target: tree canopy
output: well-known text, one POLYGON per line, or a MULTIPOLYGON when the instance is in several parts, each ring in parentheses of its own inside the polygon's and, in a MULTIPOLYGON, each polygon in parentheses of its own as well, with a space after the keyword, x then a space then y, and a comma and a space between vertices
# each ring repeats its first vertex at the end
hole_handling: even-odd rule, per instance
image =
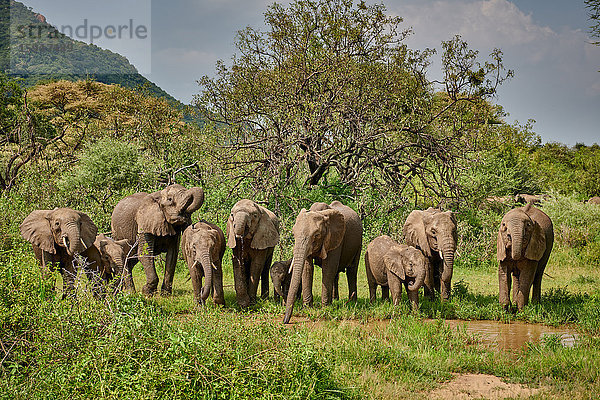
POLYGON ((401 192, 430 192, 442 197, 458 197, 458 161, 476 141, 476 136, 498 117, 497 109, 485 101, 495 94, 497 86, 513 74, 503 68, 501 51, 494 50, 489 61, 482 63, 477 60, 478 55, 458 36, 442 44, 443 82, 435 82, 427 77, 433 50, 410 50, 404 42, 411 29, 402 29, 402 18, 388 15, 383 4, 368 5, 350 0, 298 0, 285 7, 276 3, 268 7, 264 17, 267 29, 263 31, 249 27, 238 32, 235 43, 238 52, 228 67, 223 61, 217 62, 217 78, 204 77, 199 81, 202 91, 194 100, 206 118, 220 125, 225 135, 223 163, 239 179, 251 179, 258 188, 272 190, 301 176, 309 186, 318 184, 330 175, 357 190, 376 183, 383 183, 401 192))

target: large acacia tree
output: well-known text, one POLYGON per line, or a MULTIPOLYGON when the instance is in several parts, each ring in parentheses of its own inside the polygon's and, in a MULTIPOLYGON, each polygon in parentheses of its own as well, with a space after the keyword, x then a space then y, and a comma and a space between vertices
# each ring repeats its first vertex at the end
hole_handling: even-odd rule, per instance
POLYGON ((265 14, 266 31, 249 27, 238 32, 236 39, 237 52, 229 67, 218 61, 216 78, 204 77, 198 82, 202 89, 195 102, 207 119, 215 122, 225 135, 221 161, 240 179, 250 179, 264 189, 302 177, 308 185, 316 185, 333 169, 340 181, 355 188, 383 181, 401 192, 407 188, 430 191, 442 197, 456 197, 456 158, 465 154, 465 146, 476 131, 486 124, 493 109, 485 100, 510 73, 504 71, 500 51, 495 50, 490 61, 479 65, 476 54, 458 37, 443 43, 444 82, 432 82, 426 77, 432 50, 412 51, 403 43, 411 30, 401 28, 402 18, 388 15, 384 5, 354 4, 353 0, 297 0, 287 7, 277 4, 270 5, 265 14))

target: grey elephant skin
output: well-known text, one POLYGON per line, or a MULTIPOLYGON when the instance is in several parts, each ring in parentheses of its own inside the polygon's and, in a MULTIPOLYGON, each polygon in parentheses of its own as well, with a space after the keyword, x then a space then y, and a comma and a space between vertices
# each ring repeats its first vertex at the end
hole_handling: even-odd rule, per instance
POLYGON ((279 243, 279 220, 273 212, 251 200, 244 199, 239 201, 233 206, 226 226, 227 246, 232 249, 232 259, 236 299, 239 306, 245 308, 256 301, 259 280, 261 284, 261 294, 263 298, 268 297, 269 287, 269 269, 271 265, 274 247, 279 243))
POLYGON ((131 271, 138 260, 142 263, 146 277, 146 283, 142 289, 143 294, 150 296, 154 295, 157 290, 159 280, 154 263, 155 257, 162 253, 166 253, 165 272, 161 292, 166 295, 171 294, 180 238, 182 231, 191 224, 191 214, 200 208, 204 200, 204 192, 200 187, 194 187, 189 189, 177 184, 169 186, 162 190, 150 194, 142 192, 127 196, 118 203, 112 213, 111 226, 114 240, 127 239, 132 248, 134 256, 127 261, 124 271, 124 288, 135 292, 131 271))
POLYGON ((182 235, 181 246, 184 257, 190 273, 195 301, 203 306, 212 291, 213 294, 213 303, 224 305, 222 261, 225 250, 225 238, 221 229, 216 225, 203 220, 186 228, 182 235), (205 281, 203 287, 202 282, 203 277, 205 281))
POLYGON ((23 238, 32 243, 34 254, 41 266, 44 275, 48 276, 50 271, 58 267, 63 279, 63 298, 67 296, 75 296, 74 282, 77 274, 75 256, 83 257, 83 269, 92 284, 93 294, 98 297, 103 290, 102 283, 109 279, 109 272, 102 269, 100 254, 94 244, 98 229, 87 214, 68 208, 58 208, 53 210, 37 210, 30 213, 20 226, 20 232, 23 238))
POLYGON ((429 265, 425 281, 425 293, 434 299, 434 291, 440 292, 441 300, 448 300, 450 296, 454 260, 458 238, 457 233, 457 223, 454 215, 451 211, 443 212, 439 209, 429 208, 425 211, 415 210, 410 213, 403 228, 406 244, 421 250, 428 260, 429 265))
POLYGON ((334 290, 340 272, 346 272, 348 283, 350 301, 356 301, 357 295, 357 273, 362 245, 362 223, 357 213, 349 207, 344 205, 337 200, 328 205, 324 203, 316 203, 311 206, 310 210, 302 209, 297 217, 293 230, 293 234, 295 241, 293 252, 292 271, 292 277, 286 301, 286 311, 282 322, 289 323, 293 312, 294 300, 302 283, 303 303, 311 306, 313 298, 312 292, 314 263, 322 267, 322 294, 321 301, 323 306, 330 304, 334 295, 334 290))
POLYGON ((371 304, 376 300, 376 286, 381 286, 383 300, 388 299, 391 291, 393 305, 399 305, 401 298, 402 286, 405 286, 413 310, 418 310, 418 291, 424 282, 428 263, 421 251, 411 246, 397 243, 390 236, 382 235, 370 242, 365 253, 365 265, 371 304))
POLYGON ((511 275, 512 273, 512 299, 520 311, 528 303, 530 290, 533 285, 532 302, 539 302, 541 295, 541 282, 553 245, 554 237, 552 220, 543 212, 530 204, 511 210, 503 217, 497 237, 497 258, 499 262, 499 302, 507 308, 510 306, 511 275))
POLYGON ((115 240, 103 234, 98 234, 94 242, 94 246, 99 250, 102 268, 107 277, 107 280, 112 281, 113 288, 116 293, 121 287, 124 268, 127 258, 131 256, 131 247, 127 239, 115 240))
MULTIPOLYGON (((290 268, 292 262, 292 258, 288 260, 275 262, 271 267, 270 272, 271 280, 273 284, 274 288, 274 299, 277 301, 282 300, 284 304, 288 294, 292 276, 290 268)), ((301 293, 299 290, 296 298, 300 298, 301 293)))

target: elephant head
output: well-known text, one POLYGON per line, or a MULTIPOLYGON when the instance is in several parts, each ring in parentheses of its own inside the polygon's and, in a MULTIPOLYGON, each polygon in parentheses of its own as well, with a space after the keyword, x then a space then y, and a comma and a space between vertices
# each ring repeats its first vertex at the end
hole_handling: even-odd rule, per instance
POLYGON ((412 245, 420 249, 424 255, 430 258, 437 254, 443 262, 443 270, 441 278, 445 282, 450 281, 453 273, 453 265, 457 241, 457 223, 454 214, 450 211, 444 212, 431 208, 424 211, 415 210, 409 215, 404 226, 404 234, 408 244, 412 245))
POLYGON ((270 274, 274 287, 275 292, 284 299, 287 293, 285 288, 284 288, 286 281, 290 275, 290 266, 292 262, 292 258, 291 260, 277 262, 272 265, 270 270, 270 274))
POLYGON ((261 250, 276 246, 279 241, 279 221, 274 213, 250 200, 244 199, 235 204, 227 221, 226 231, 227 235, 227 246, 231 248, 236 248, 236 239, 251 239, 250 247, 254 249, 261 250))
POLYGON ((119 273, 122 273, 125 263, 131 249, 127 239, 117 240, 107 237, 103 234, 98 234, 94 243, 100 254, 102 266, 102 272, 105 278, 109 279, 119 273))
POLYGON ((71 256, 82 253, 94 243, 98 229, 87 214, 68 208, 57 208, 53 210, 37 210, 32 212, 28 215, 20 226, 21 235, 27 240, 38 247, 42 250, 51 254, 56 254, 57 250, 56 246, 63 247, 67 253, 71 256))
POLYGON ((303 268, 306 262, 311 258, 318 258, 323 259, 327 258, 328 253, 340 246, 343 240, 346 228, 344 216, 338 211, 330 208, 319 211, 309 211, 302 209, 297 217, 295 224, 292 231, 295 241, 291 268, 292 272, 292 276, 289 290, 286 301, 286 311, 283 323, 289 323, 293 309, 293 304, 300 286, 303 268))
POLYGON ((408 290, 412 291, 417 290, 423 285, 425 278, 427 266, 427 261, 422 252, 411 246, 399 244, 391 247, 386 253, 383 258, 383 262, 387 270, 399 277, 402 281, 406 281, 408 285, 408 290))
POLYGON ((174 227, 188 226, 191 222, 191 217, 192 213, 199 209, 203 203, 204 199, 204 193, 202 189, 198 187, 193 187, 188 189, 178 184, 173 184, 160 191, 155 192, 147 196, 137 211, 136 216, 139 231, 159 236, 175 235, 177 232, 174 227))
MULTIPOLYGON (((213 269, 217 269, 216 261, 222 257, 221 249, 224 249, 224 238, 221 231, 210 225, 201 221, 187 228, 184 232, 182 238, 182 247, 191 275, 194 269, 200 269, 204 272, 205 284, 200 291, 200 282, 197 287, 193 287, 196 300, 203 304, 209 296, 213 282, 213 269)), ((197 284, 193 281, 193 285, 197 284)))
POLYGON ((498 261, 505 261, 509 256, 512 260, 517 261, 524 258, 535 261, 539 261, 542 257, 546 249, 546 237, 543 229, 529 214, 532 208, 531 202, 524 207, 514 209, 510 211, 503 217, 497 239, 497 257, 498 261))

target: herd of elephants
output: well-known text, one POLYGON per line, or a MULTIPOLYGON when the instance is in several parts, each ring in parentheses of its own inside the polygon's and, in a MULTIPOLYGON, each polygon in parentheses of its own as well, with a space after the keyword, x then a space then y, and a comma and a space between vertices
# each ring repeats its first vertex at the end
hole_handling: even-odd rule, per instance
MULTIPOLYGON (((141 261, 146 277, 142 292, 149 296, 157 293, 159 280, 155 267, 155 257, 166 252, 162 294, 170 295, 180 246, 189 270, 195 301, 202 305, 212 293, 214 304, 224 304, 222 261, 227 247, 231 248, 236 299, 239 306, 247 307, 256 300, 259 282, 263 299, 269 295, 269 275, 273 283, 276 299, 283 298, 286 308, 283 323, 289 323, 295 299, 301 297, 304 305, 312 305, 312 294, 314 263, 322 268, 322 304, 327 305, 337 298, 339 272, 346 272, 351 302, 357 298, 357 273, 363 242, 362 224, 357 212, 336 200, 330 204, 317 203, 299 212, 292 230, 295 242, 292 259, 272 263, 274 247, 279 243, 280 221, 273 212, 251 200, 244 199, 234 205, 228 218, 225 234, 216 224, 202 220, 192 224, 191 215, 203 205, 204 191, 197 187, 187 189, 176 183, 154 193, 138 193, 125 197, 116 205, 111 218, 112 238, 98 233, 98 229, 87 214, 68 208, 32 211, 20 226, 21 235, 33 245, 33 250, 45 273, 57 269, 62 273, 64 296, 74 296, 77 270, 80 265, 90 280, 96 297, 107 289, 136 291, 131 273, 135 264, 141 261)), ((418 290, 423 285, 425 294, 433 298, 438 291, 443 301, 449 299, 457 241, 457 223, 453 212, 430 208, 411 212, 402 228, 406 244, 400 244, 387 235, 379 236, 369 243, 364 256, 371 302, 375 300, 377 286, 381 286, 383 298, 399 304, 403 285, 414 310, 418 307, 418 290)), ((552 222, 546 214, 529 202, 525 206, 511 209, 504 215, 497 236, 499 302, 507 308, 512 304, 509 295, 512 285, 512 301, 520 310, 528 303, 530 291, 533 285, 532 301, 540 301, 541 281, 553 244, 554 236, 552 222)))

